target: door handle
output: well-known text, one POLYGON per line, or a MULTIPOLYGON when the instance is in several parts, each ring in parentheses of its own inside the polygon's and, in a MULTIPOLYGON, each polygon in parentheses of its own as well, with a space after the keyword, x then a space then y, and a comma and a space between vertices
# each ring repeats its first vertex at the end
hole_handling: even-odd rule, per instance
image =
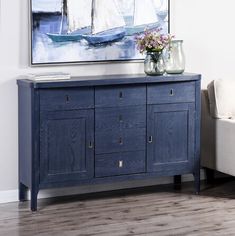
POLYGON ((149 136, 148 141, 148 143, 152 143, 153 141, 153 136, 149 136))
POLYGON ((92 141, 90 141, 88 146, 90 150, 91 149, 93 148, 93 144, 92 141))

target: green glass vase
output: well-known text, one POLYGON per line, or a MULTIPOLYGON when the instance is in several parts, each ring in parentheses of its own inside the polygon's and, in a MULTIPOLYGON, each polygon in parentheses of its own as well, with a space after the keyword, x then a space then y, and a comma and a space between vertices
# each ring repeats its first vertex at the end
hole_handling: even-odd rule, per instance
POLYGON ((160 75, 164 74, 165 70, 165 67, 163 58, 162 51, 158 52, 147 52, 144 62, 144 70, 147 75, 160 75))

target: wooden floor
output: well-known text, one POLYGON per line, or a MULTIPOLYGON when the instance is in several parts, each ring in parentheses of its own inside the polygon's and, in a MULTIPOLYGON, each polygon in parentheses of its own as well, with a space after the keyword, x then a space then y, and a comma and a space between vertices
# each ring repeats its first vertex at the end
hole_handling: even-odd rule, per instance
POLYGON ((193 183, 189 183, 183 184, 181 190, 173 190, 173 185, 161 186, 156 186, 145 189, 132 190, 120 192, 98 194, 85 196, 78 196, 67 198, 61 198, 42 200, 39 201, 39 211, 35 213, 30 212, 28 206, 28 202, 20 203, 0 204, 0 235, 9 236, 31 236, 38 235, 42 236, 51 235, 59 236, 92 235, 108 236, 125 235, 152 235, 156 236, 169 235, 208 235, 212 236, 217 235, 235 235, 235 180, 232 179, 215 184, 215 186, 203 186, 200 196, 194 195, 193 188, 193 183))

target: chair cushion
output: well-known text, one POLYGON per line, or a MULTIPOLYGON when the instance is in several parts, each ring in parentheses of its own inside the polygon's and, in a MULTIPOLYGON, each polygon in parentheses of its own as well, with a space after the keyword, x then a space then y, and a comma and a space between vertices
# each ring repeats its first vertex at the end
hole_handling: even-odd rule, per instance
POLYGON ((235 80, 223 79, 218 79, 213 81, 207 86, 208 92, 209 101, 210 109, 210 115, 215 118, 220 118, 235 119, 235 80))

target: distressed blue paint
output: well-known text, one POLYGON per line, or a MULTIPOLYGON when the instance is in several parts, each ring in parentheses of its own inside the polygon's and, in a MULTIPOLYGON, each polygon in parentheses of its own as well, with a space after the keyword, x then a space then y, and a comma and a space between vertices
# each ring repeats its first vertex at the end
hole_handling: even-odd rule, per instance
POLYGON ((151 178, 159 176, 175 176, 175 182, 180 183, 180 175, 188 173, 194 174, 196 192, 200 191, 200 75, 186 73, 182 75, 159 76, 131 75, 100 76, 88 77, 79 77, 66 81, 57 81, 37 82, 24 79, 18 80, 19 98, 19 201, 25 201, 27 189, 31 189, 31 210, 37 210, 37 194, 40 189, 84 185, 88 185, 130 180, 151 178))

